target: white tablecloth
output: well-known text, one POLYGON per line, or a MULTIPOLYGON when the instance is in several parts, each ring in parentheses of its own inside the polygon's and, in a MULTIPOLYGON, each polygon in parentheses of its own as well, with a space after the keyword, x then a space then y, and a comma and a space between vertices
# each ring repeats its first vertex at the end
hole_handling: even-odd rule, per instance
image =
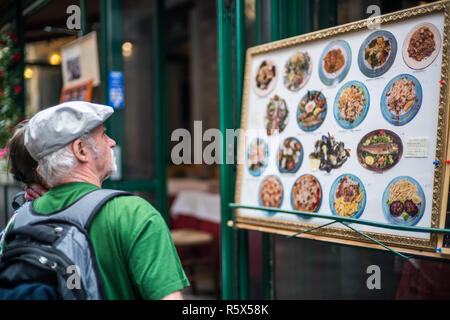
POLYGON ((220 195, 218 194, 204 192, 198 191, 182 191, 178 193, 178 194, 172 205, 171 209, 171 213, 173 217, 180 215, 186 215, 194 217, 200 219, 216 223, 220 223, 221 219, 220 212, 220 195))

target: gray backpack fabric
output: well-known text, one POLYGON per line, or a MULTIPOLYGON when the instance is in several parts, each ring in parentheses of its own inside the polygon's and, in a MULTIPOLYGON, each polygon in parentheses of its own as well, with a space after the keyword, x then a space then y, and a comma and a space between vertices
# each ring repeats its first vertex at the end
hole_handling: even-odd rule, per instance
MULTIPOLYGON (((28 202, 18 209, 13 229, 7 233, 6 238, 7 245, 0 264, 0 287, 11 296, 17 297, 17 288, 24 284, 32 284, 41 283, 46 286, 54 287, 57 297, 61 299, 79 299, 96 300, 104 298, 103 290, 96 259, 88 232, 93 220, 104 204, 112 198, 130 194, 122 191, 105 189, 98 189, 88 193, 66 208, 56 212, 44 215, 36 213, 33 208, 32 202, 28 202)), ((3 293, 0 289, 0 300, 3 293)))

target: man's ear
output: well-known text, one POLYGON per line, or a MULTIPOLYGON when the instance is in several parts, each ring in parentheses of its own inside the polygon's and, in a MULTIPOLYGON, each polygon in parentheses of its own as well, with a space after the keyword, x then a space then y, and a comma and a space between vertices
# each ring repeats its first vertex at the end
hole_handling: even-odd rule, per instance
POLYGON ((84 142, 80 139, 77 139, 72 142, 71 146, 73 153, 77 159, 81 162, 87 162, 88 160, 88 152, 87 147, 84 142))

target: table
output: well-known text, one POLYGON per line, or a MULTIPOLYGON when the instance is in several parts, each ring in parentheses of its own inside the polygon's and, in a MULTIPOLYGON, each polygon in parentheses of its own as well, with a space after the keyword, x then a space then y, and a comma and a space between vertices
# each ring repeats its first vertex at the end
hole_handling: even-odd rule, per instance
MULTIPOLYGON (((183 247, 177 247, 177 251, 182 262, 186 263, 194 258, 199 261, 204 258, 212 263, 209 268, 212 273, 212 280, 215 293, 219 296, 220 292, 219 268, 220 264, 220 223, 221 219, 220 210, 220 194, 202 191, 179 191, 175 196, 173 194, 170 209, 170 219, 172 230, 193 229, 204 231, 212 235, 214 239, 212 246, 206 247, 199 246, 193 251, 183 247)), ((194 290, 194 278, 190 273, 190 280, 194 290)), ((191 274, 194 269, 192 264, 191 274)))
POLYGON ((221 219, 220 210, 220 195, 216 193, 212 193, 203 191, 180 191, 174 198, 170 211, 171 224, 173 228, 191 228, 206 231, 214 235, 215 239, 219 242, 220 236, 220 223, 221 219))

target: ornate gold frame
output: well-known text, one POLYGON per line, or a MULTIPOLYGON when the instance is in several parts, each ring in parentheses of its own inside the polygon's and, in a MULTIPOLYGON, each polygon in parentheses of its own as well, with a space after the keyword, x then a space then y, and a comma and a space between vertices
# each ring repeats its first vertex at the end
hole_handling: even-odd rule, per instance
MULTIPOLYGON (((441 80, 443 84, 440 89, 438 123, 436 142, 436 160, 441 164, 435 167, 432 206, 432 213, 431 228, 444 228, 450 173, 449 165, 444 165, 444 159, 450 159, 450 152, 447 147, 448 142, 449 108, 448 94, 449 90, 449 48, 448 39, 450 23, 449 19, 450 7, 450 1, 447 0, 412 8, 380 16, 380 24, 389 24, 415 17, 440 12, 444 12, 444 26, 442 52, 441 80)), ((290 38, 250 48, 247 50, 241 123, 241 128, 246 129, 248 116, 251 64, 254 56, 316 40, 323 39, 338 35, 361 30, 368 27, 368 19, 359 21, 290 38)), ((236 208, 236 227, 246 229, 257 230, 280 234, 294 234, 315 226, 303 223, 263 218, 256 218, 240 215, 240 210, 236 208)), ((433 253, 437 245, 442 244, 442 237, 432 233, 430 240, 377 233, 366 233, 379 241, 394 248, 418 254, 442 256, 433 253)), ((370 247, 367 239, 350 230, 332 227, 325 227, 310 233, 306 237, 321 240, 370 247)), ((245 152, 244 137, 240 136, 238 155, 239 163, 237 172, 235 202, 240 204, 244 163, 245 152)), ((443 251, 450 254, 450 249, 443 251)))

